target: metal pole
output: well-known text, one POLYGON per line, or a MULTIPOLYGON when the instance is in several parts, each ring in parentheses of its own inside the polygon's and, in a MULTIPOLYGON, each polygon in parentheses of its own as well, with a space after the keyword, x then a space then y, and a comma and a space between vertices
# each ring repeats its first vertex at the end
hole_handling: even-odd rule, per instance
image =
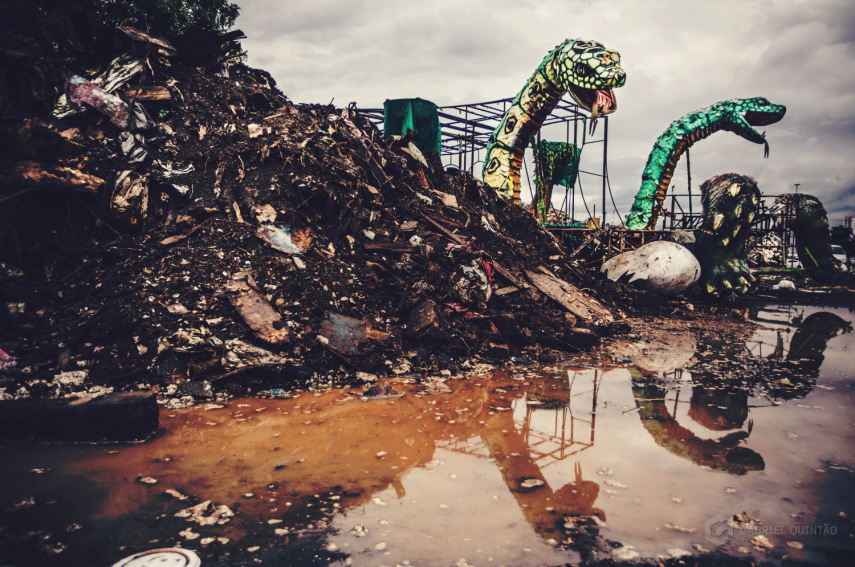
POLYGON ((608 129, 608 116, 604 116, 604 123, 603 148, 602 180, 602 216, 601 227, 606 227, 606 215, 607 207, 606 202, 607 180, 606 176, 607 174, 607 151, 608 129))
MULTIPOLYGON (((689 150, 687 147, 686 154, 687 171, 688 181, 689 210, 689 222, 692 223, 693 221, 692 196, 691 189, 692 189, 691 176, 690 157, 689 150)), ((688 228, 684 223, 684 228, 688 228)))
MULTIPOLYGON (((464 138, 468 145, 468 106, 465 111, 464 118, 464 138)), ((464 170, 468 170, 467 164, 468 152, 464 148, 463 167, 464 170)))
MULTIPOLYGON (((576 182, 579 177, 577 173, 577 178, 573 183, 571 199, 571 212, 570 219, 571 223, 575 222, 575 194, 576 182)), ((578 117, 574 115, 574 146, 578 148, 578 117)), ((584 120, 583 125, 584 127, 584 120)))

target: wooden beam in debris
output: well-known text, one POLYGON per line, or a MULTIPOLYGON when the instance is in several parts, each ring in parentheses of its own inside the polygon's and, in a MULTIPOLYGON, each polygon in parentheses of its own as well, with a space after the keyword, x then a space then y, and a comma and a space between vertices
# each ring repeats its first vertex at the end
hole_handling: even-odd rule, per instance
POLYGON ((150 45, 156 49, 159 54, 167 56, 175 55, 177 51, 175 47, 169 42, 166 39, 151 35, 140 30, 127 25, 122 25, 117 28, 133 40, 150 45))
POLYGON ((418 252, 418 248, 412 246, 407 243, 401 242, 393 242, 367 242, 363 244, 365 250, 394 252, 401 253, 414 253, 418 252))
POLYGON ((595 299, 569 283, 552 274, 541 266, 538 271, 525 270, 526 275, 533 285, 546 295, 558 303, 578 318, 590 322, 598 321, 609 323, 614 322, 614 317, 608 309, 595 299))
POLYGON ((0 188, 4 187, 21 190, 28 190, 43 187, 54 187, 90 193, 96 193, 105 183, 103 179, 83 172, 77 169, 62 166, 31 161, 12 162, 0 161, 0 188))
POLYGON ((433 225, 449 238, 457 244, 464 245, 468 243, 468 241, 459 235, 456 234, 438 222, 427 215, 421 212, 422 217, 433 225))
POLYGON ((162 85, 141 85, 124 90, 120 95, 124 100, 149 101, 171 100, 171 93, 167 87, 162 85))

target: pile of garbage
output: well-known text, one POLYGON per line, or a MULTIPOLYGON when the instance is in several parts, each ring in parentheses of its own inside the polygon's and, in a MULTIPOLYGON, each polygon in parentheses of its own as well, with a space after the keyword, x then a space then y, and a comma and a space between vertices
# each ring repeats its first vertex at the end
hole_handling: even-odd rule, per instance
POLYGON ((436 156, 424 156, 408 135, 384 141, 382 133, 354 108, 292 104, 266 72, 235 63, 215 73, 183 64, 169 42, 125 25, 131 48, 104 69, 67 73, 51 113, 7 115, 2 125, 6 158, 0 165, 0 346, 3 352, 0 387, 5 397, 58 395, 55 376, 72 371, 84 377, 78 388, 156 388, 177 396, 208 397, 219 391, 338 384, 391 374, 450 373, 483 362, 535 359, 588 348, 616 326, 616 300, 625 294, 597 273, 583 273, 567 259, 567 252, 523 209, 508 203, 465 171, 444 171, 436 156))

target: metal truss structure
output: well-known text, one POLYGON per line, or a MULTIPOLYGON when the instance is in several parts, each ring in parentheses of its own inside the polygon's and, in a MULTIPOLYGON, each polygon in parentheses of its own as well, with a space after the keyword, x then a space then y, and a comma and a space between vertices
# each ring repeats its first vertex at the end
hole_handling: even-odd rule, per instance
MULTIPOLYGON (((601 202, 602 224, 605 224, 606 194, 608 188, 607 161, 608 116, 600 117, 600 135, 596 138, 588 134, 589 117, 586 111, 576 104, 562 99, 541 127, 540 135, 551 140, 571 143, 584 150, 589 145, 602 144, 602 159, 589 157, 593 152, 592 148, 582 152, 583 160, 593 164, 588 171, 580 169, 575 186, 567 188, 560 205, 554 207, 556 213, 554 217, 562 220, 567 224, 572 223, 578 205, 580 214, 584 211, 585 219, 596 216, 596 205, 592 202, 589 209, 589 200, 583 191, 583 176, 596 178, 600 183, 594 182, 594 187, 601 185, 601 202)), ((513 102, 512 97, 487 102, 439 107, 438 114, 441 130, 441 158, 445 166, 467 171, 480 177, 480 167, 491 134, 513 102)), ((357 109, 362 114, 382 130, 384 119, 383 109, 357 109)), ((527 182, 531 199, 534 184, 529 175, 534 169, 529 152, 524 165, 523 177, 527 182)), ((556 186, 553 194, 560 197, 560 188, 556 186)))
MULTIPOLYGON (((560 187, 555 187, 551 221, 545 226, 561 240, 570 239, 569 244, 583 242, 582 247, 588 248, 592 241, 603 247, 597 257, 608 257, 653 240, 670 237, 675 230, 694 230, 700 228, 703 213, 697 202, 700 194, 670 192, 670 202, 662 205, 665 210, 660 230, 644 231, 628 231, 618 226, 606 226, 606 211, 614 207, 608 179, 607 155, 608 145, 608 116, 601 117, 600 133, 596 138, 588 133, 590 119, 586 111, 572 102, 562 99, 542 126, 539 135, 551 140, 572 143, 584 150, 575 186, 566 188, 562 198, 560 187), (602 144, 601 154, 588 146, 602 144), (576 221, 577 214, 589 222, 581 223, 576 221), (588 189, 587 196, 582 186, 588 189)), ((438 114, 441 130, 441 160, 445 166, 467 171, 478 177, 489 137, 513 102, 512 97, 485 102, 439 107, 438 114)), ((792 215, 785 204, 778 202, 768 206, 765 200, 775 200, 775 196, 764 195, 752 226, 750 261, 753 265, 783 264, 786 258, 793 254, 794 239, 789 226, 792 215)), ((383 131, 384 115, 382 108, 357 110, 383 131)), ((528 183, 530 199, 534 184, 529 174, 535 171, 530 151, 524 163, 523 179, 528 183)), ((687 153, 688 187, 691 187, 691 171, 687 153)))

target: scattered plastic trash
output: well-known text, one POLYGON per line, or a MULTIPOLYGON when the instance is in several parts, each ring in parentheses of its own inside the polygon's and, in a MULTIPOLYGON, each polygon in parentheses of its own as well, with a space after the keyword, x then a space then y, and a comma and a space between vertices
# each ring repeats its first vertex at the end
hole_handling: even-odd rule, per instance
POLYGON ((210 499, 203 502, 180 511, 175 514, 175 517, 184 518, 188 521, 192 521, 202 526, 222 525, 228 523, 234 517, 234 513, 227 505, 215 505, 210 499))
POLYGON ((155 164, 159 166, 163 171, 163 177, 168 179, 174 177, 188 174, 194 171, 194 166, 192 163, 182 167, 176 164, 166 162, 156 161, 155 164))
POLYGON ((148 186, 146 178, 131 170, 127 170, 120 173, 115 182, 110 204, 111 211, 118 216, 127 218, 131 220, 145 218, 148 206, 148 186))
POLYGON ((776 290, 797 290, 796 285, 791 280, 783 279, 778 283, 772 286, 771 285, 771 289, 776 290))
POLYGON ((4 351, 0 348, 0 371, 5 370, 9 370, 13 369, 18 365, 18 361, 14 359, 4 351))
POLYGON ((290 394, 286 390, 282 388, 275 388, 258 392, 258 396, 262 397, 282 399, 289 398, 290 394))
POLYGON ((192 188, 186 185, 176 184, 171 184, 172 188, 180 195, 183 197, 188 197, 192 195, 192 188))
POLYGON ((389 384, 374 384, 364 392, 360 399, 365 400, 370 400, 389 399, 402 397, 404 394, 396 390, 389 384))
POLYGON ((352 355, 362 354, 370 341, 383 342, 390 338, 389 334, 376 328, 371 323, 331 312, 325 320, 321 323, 318 336, 320 341, 331 349, 341 354, 352 355))
POLYGON ((301 254, 306 251, 311 243, 311 238, 308 231, 299 231, 292 235, 291 229, 289 225, 283 225, 281 228, 270 224, 260 225, 256 232, 257 236, 269 244, 275 249, 290 254, 301 254))
POLYGON ((145 147, 145 138, 140 134, 133 134, 129 132, 122 132, 119 136, 120 147, 129 164, 143 163, 148 155, 148 151, 145 147))
POLYGON ((70 102, 79 106, 86 105, 96 109, 109 118, 112 123, 124 130, 128 127, 131 113, 128 105, 118 97, 109 93, 98 85, 76 74, 72 74, 67 77, 66 88, 67 95, 70 102))

